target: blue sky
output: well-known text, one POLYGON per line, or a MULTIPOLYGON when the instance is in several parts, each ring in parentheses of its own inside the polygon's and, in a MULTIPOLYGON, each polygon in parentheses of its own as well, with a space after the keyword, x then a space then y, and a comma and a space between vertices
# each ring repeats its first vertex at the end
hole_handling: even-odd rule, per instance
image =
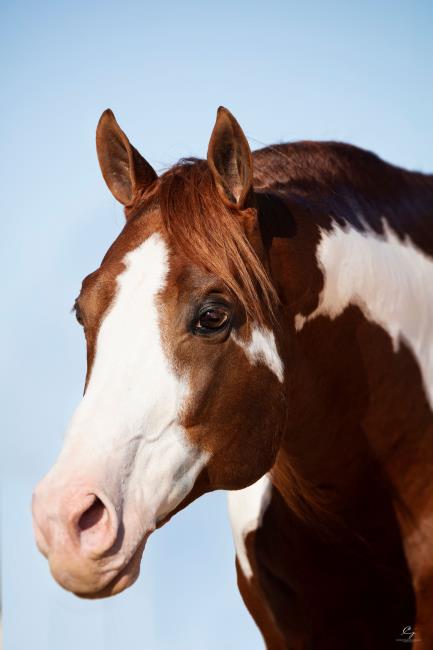
POLYGON ((144 555, 141 578, 132 589, 109 601, 84 602, 61 590, 51 578, 45 562, 33 546, 29 508, 32 486, 52 464, 61 446, 64 428, 82 392, 85 356, 82 333, 69 312, 84 275, 93 270, 122 226, 122 210, 106 189, 98 170, 94 142, 96 122, 104 108, 111 107, 131 140, 158 170, 184 156, 205 154, 217 107, 222 103, 236 115, 253 145, 298 139, 338 139, 369 148, 395 164, 433 172, 433 4, 427 1, 339 2, 169 2, 23 2, 4 1, 0 8, 2 181, 1 208, 3 282, 1 335, 3 356, 2 499, 2 560, 6 650, 107 650, 149 648, 153 650, 232 650, 262 648, 261 640, 237 593, 224 493, 203 497, 152 537, 144 555))

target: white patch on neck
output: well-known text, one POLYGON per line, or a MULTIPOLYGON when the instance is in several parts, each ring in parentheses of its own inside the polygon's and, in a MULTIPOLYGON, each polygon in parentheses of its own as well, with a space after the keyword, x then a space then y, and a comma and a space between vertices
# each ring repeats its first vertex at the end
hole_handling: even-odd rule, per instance
POLYGON ((228 491, 228 502, 229 514, 237 557, 243 573, 247 579, 251 579, 253 572, 248 556, 245 541, 248 534, 258 529, 261 525, 264 514, 270 502, 272 491, 272 483, 268 475, 263 475, 256 483, 242 490, 232 491, 228 491))
POLYGON ((88 388, 72 420, 59 461, 63 472, 73 472, 95 477, 101 481, 114 503, 125 504, 125 529, 127 534, 129 522, 132 536, 139 538, 146 528, 151 528, 178 505, 190 491, 209 455, 192 445, 178 422, 180 412, 188 394, 188 377, 180 378, 174 373, 166 356, 161 340, 157 296, 165 286, 168 269, 168 252, 165 241, 155 233, 124 258, 125 269, 117 278, 117 293, 113 302, 101 324, 97 340, 95 358, 88 388))
POLYGON ((321 315, 335 319, 351 304, 359 307, 367 318, 383 327, 391 336, 395 352, 399 349, 400 340, 407 343, 417 359, 423 378, 426 393, 433 409, 433 302, 430 295, 433 285, 433 260, 417 248, 407 236, 402 242, 384 221, 384 239, 371 232, 363 233, 351 228, 343 229, 337 226, 330 232, 322 230, 316 256, 324 274, 324 286, 317 309, 306 317, 298 314, 295 319, 295 328, 300 331, 305 323, 321 315))
POLYGON ((255 325, 252 328, 251 337, 249 341, 245 342, 233 334, 233 339, 237 344, 241 346, 245 353, 251 364, 264 363, 276 376, 282 384, 284 377, 284 368, 283 363, 278 353, 274 333, 270 330, 266 328, 255 325))

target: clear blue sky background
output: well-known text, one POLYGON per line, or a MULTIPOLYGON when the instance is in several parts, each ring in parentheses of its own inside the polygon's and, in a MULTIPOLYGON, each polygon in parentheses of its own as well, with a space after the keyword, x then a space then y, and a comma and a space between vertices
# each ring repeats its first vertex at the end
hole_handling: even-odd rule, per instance
POLYGON ((85 602, 61 590, 50 577, 46 563, 34 548, 29 508, 32 486, 52 464, 62 444, 63 431, 82 391, 85 354, 81 331, 69 312, 83 276, 95 268, 122 225, 122 212, 101 180, 95 153, 94 132, 101 111, 111 106, 131 140, 158 170, 186 155, 204 156, 217 107, 222 103, 232 110, 251 139, 252 146, 292 139, 339 139, 372 149, 393 163, 433 172, 433 4, 427 0, 340 2, 245 1, 193 2, 83 2, 4 0, 0 8, 1 88, 1 208, 2 312, 1 333, 4 375, 2 385, 2 476, 3 590, 6 650, 142 650, 255 650, 263 645, 236 592, 232 547, 223 493, 202 498, 152 537, 145 552, 140 580, 130 591, 108 601, 85 602))

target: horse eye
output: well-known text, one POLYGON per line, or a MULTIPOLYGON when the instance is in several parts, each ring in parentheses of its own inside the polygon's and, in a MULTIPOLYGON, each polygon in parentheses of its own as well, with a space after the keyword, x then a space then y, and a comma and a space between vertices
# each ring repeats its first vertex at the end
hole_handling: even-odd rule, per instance
POLYGON ((212 307, 208 307, 202 310, 194 326, 195 333, 202 334, 207 334, 219 331, 227 325, 229 321, 229 313, 222 307, 212 307))

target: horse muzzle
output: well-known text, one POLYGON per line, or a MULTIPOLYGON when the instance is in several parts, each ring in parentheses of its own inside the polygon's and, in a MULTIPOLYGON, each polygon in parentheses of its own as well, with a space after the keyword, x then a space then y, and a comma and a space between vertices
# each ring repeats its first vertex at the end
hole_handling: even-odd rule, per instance
POLYGON ((52 575, 62 587, 82 597, 95 598, 109 596, 118 593, 133 584, 139 575, 141 558, 147 538, 154 528, 153 526, 144 532, 136 529, 126 531, 124 521, 117 515, 122 509, 110 499, 106 493, 83 484, 70 483, 67 488, 51 485, 47 476, 37 487, 34 493, 32 506, 35 537, 38 548, 48 559, 52 575))

